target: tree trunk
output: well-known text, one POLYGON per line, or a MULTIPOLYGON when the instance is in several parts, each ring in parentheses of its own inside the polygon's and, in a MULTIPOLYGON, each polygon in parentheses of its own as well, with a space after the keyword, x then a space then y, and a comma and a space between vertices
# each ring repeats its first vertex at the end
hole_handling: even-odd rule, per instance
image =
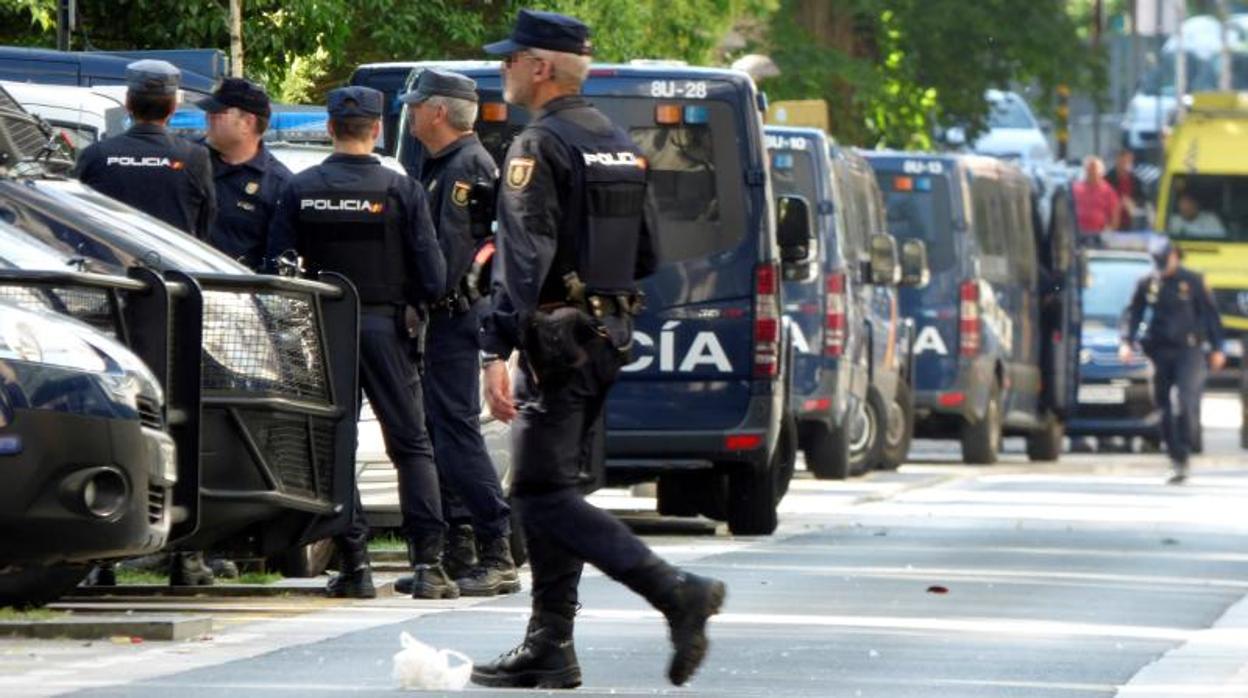
POLYGON ((242 12, 242 0, 230 0, 229 15, 230 55, 230 75, 234 77, 242 77, 244 73, 243 66, 242 12))

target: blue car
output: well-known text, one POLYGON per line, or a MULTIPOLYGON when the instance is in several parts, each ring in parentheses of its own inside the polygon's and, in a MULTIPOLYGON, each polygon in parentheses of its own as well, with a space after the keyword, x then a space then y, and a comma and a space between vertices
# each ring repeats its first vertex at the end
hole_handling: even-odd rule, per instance
MULTIPOLYGON (((590 101, 630 134, 647 158, 661 266, 641 284, 647 308, 637 319, 633 358, 608 396, 603 459, 592 458, 599 483, 626 484, 657 480, 659 512, 726 519, 733 533, 770 534, 777 526, 777 506, 788 487, 796 460, 797 428, 789 408, 790 341, 781 316, 782 249, 777 238, 761 115, 765 100, 747 75, 733 70, 660 65, 593 65, 583 91, 590 101)), ((476 129, 487 149, 499 160, 529 117, 522 109, 504 102, 497 62, 414 64, 408 87, 420 68, 437 64, 476 79, 481 105, 476 129)), ((419 144, 407 133, 405 113, 400 125, 397 157, 410 172, 417 172, 423 156, 419 144)), ((803 246, 810 241, 809 211, 795 205, 792 229, 803 246)))
POLYGON ((1146 252, 1105 249, 1093 249, 1086 252, 1086 280, 1083 295, 1084 319, 1080 357, 1081 366, 1077 405, 1073 417, 1067 424, 1067 433, 1073 437, 1140 437, 1154 445, 1161 441, 1160 411, 1154 400, 1153 387, 1154 367, 1143 354, 1137 354, 1125 364, 1118 357, 1121 315, 1129 303, 1137 281, 1154 270, 1152 259, 1146 252))

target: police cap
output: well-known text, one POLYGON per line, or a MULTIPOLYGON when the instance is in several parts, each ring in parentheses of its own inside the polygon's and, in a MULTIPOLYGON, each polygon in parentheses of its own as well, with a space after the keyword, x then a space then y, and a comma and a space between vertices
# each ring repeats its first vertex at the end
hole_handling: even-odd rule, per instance
POLYGON ((271 113, 270 99, 264 88, 257 84, 242 78, 226 78, 210 96, 199 101, 195 104, 206 112, 216 113, 235 108, 260 116, 268 117, 271 113))
POLYGON ((179 87, 181 74, 178 68, 166 61, 151 59, 145 59, 129 63, 126 67, 125 76, 128 93, 156 96, 172 95, 176 94, 179 87))
POLYGON ((1167 265, 1172 252, 1176 249, 1170 239, 1166 237, 1158 236, 1149 243, 1149 251, 1157 268, 1164 270, 1167 265))
POLYGON ((381 92, 371 88, 360 86, 349 86, 335 89, 329 92, 327 100, 327 112, 331 118, 362 117, 379 118, 383 112, 384 98, 381 92))
POLYGON ((421 103, 433 96, 443 96, 476 102, 479 100, 475 81, 468 77, 461 74, 449 71, 428 68, 422 71, 419 75, 413 90, 400 96, 400 101, 408 104, 421 103))
POLYGON ((591 55, 592 47, 589 37, 589 28, 582 22, 572 17, 552 12, 521 9, 509 38, 486 45, 484 49, 486 53, 497 55, 509 55, 527 48, 539 48, 558 52, 585 55, 591 55))

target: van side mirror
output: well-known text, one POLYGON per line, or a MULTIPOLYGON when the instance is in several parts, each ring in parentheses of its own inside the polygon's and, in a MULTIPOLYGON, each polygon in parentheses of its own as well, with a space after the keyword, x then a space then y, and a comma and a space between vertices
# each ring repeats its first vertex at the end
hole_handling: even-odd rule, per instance
POLYGON ((807 264, 817 257, 817 241, 814 234, 815 227, 809 203, 802 197, 785 195, 777 198, 776 207, 777 241, 781 251, 782 262, 789 264, 807 264))
POLYGON ((901 246, 901 285, 910 287, 923 288, 930 282, 930 272, 925 244, 923 241, 910 239, 903 242, 901 246))
POLYGON ((898 260, 898 249, 896 241, 892 236, 886 233, 878 233, 871 236, 869 246, 870 279, 872 284, 881 285, 897 285, 901 280, 901 270, 898 260))

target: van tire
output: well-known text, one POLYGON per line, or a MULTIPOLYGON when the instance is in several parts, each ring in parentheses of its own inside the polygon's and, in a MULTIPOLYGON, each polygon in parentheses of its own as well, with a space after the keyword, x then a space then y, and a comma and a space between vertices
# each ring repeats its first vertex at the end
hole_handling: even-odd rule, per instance
POLYGON ((997 462, 1002 436, 1001 400, 1000 386, 994 383, 990 392, 984 415, 974 422, 963 425, 961 436, 961 446, 963 462, 967 464, 976 464, 989 465, 997 462))
POLYGON ((728 530, 735 535, 771 535, 778 525, 776 475, 772 464, 762 467, 752 464, 742 464, 729 473, 729 507, 727 513, 728 530))
POLYGON ((816 479, 825 480, 843 480, 849 477, 850 467, 849 448, 844 426, 827 425, 820 423, 811 425, 809 439, 805 449, 806 466, 816 479))
POLYGON ((93 568, 89 565, 79 565, 62 564, 44 567, 38 565, 0 574, 0 608, 11 607, 19 610, 42 607, 69 593, 82 582, 93 568))
POLYGON ((894 414, 899 414, 902 420, 901 430, 897 432, 894 439, 889 438, 890 429, 887 424, 881 431, 882 448, 879 466, 881 470, 895 470, 905 463, 912 443, 914 422, 914 411, 913 394, 910 385, 903 381, 898 383, 894 403, 896 410, 894 414))
POLYGON ((715 520, 725 520, 728 507, 728 494, 727 479, 723 473, 717 469, 708 471, 667 473, 659 477, 656 486, 657 509, 659 514, 663 516, 692 517, 700 515, 715 520))
POLYGON ((875 387, 870 387, 867 392, 862 406, 866 432, 860 449, 856 451, 851 447, 850 456, 850 475, 857 476, 872 470, 880 461, 884 438, 881 432, 887 412, 884 401, 875 387))
POLYGON ((786 413, 782 419, 779 441, 777 445, 776 464, 777 469, 775 474, 777 487, 775 498, 777 505, 788 492, 791 481, 796 471, 796 464, 799 440, 797 421, 795 416, 791 413, 786 413))
POLYGON ((1060 459, 1064 434, 1064 423, 1052 412, 1046 414, 1041 428, 1027 435, 1026 440, 1026 448, 1028 457, 1032 462, 1045 461, 1056 461, 1060 459))

